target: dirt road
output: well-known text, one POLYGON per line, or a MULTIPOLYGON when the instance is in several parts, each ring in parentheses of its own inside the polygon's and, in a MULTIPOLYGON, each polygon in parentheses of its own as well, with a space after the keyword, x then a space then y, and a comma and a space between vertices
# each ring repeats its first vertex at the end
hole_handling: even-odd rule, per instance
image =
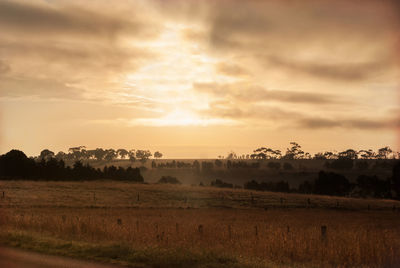
POLYGON ((124 266, 101 264, 91 262, 78 260, 65 257, 53 256, 40 254, 22 250, 18 249, 10 248, 0 247, 0 267, 3 268, 120 268, 124 266))

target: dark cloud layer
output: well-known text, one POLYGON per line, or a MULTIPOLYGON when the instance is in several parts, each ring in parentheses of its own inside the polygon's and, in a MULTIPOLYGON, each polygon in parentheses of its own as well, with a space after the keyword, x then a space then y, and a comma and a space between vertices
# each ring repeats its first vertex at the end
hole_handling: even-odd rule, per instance
POLYGON ((99 12, 87 10, 75 7, 61 7, 50 5, 47 6, 5 1, 0 2, 0 29, 11 31, 17 31, 32 35, 39 34, 50 34, 61 35, 66 34, 71 35, 78 35, 88 37, 103 37, 113 39, 119 32, 128 31, 132 33, 139 34, 145 29, 145 25, 136 20, 121 18, 109 15, 105 15, 99 12))
MULTIPOLYGON (((99 2, 94 5, 81 5, 84 3, 62 2, 36 3, 13 1, 0 1, 0 74, 2 78, 0 82, 1 95, 14 97, 35 96, 45 98, 72 98, 83 97, 86 89, 93 92, 104 90, 112 83, 116 84, 115 77, 130 73, 140 67, 143 62, 156 57, 155 53, 135 43, 155 37, 159 34, 160 25, 151 19, 147 19, 139 12, 134 12, 135 4, 127 5, 125 10, 110 8, 99 2), (79 82, 80 86, 69 86, 79 82), (132 43, 126 44, 124 40, 128 40, 132 43)), ((109 87, 110 92, 114 89, 109 87)))
POLYGON ((267 90, 259 86, 254 86, 244 85, 240 83, 228 84, 206 83, 194 83, 193 88, 198 91, 205 93, 212 94, 213 96, 227 98, 235 101, 246 102, 261 102, 276 101, 290 103, 302 103, 319 105, 323 105, 337 103, 344 103, 349 102, 335 96, 313 92, 304 92, 281 90, 267 90))
POLYGON ((268 63, 276 68, 284 68, 290 71, 306 74, 315 77, 323 79, 328 79, 348 81, 358 81, 373 77, 378 74, 382 72, 382 67, 388 66, 389 63, 382 61, 378 62, 360 63, 349 63, 335 64, 312 62, 304 62, 293 60, 290 61, 282 58, 272 56, 268 58, 268 63))
POLYGON ((393 119, 393 117, 387 118, 378 118, 374 119, 358 118, 336 119, 324 118, 316 118, 310 117, 301 119, 297 122, 297 126, 309 129, 318 129, 341 128, 351 129, 370 130, 393 129, 399 126, 398 121, 393 119))
POLYGON ((398 6, 394 6, 394 1, 363 1, 362 5, 357 1, 265 1, 218 1, 213 11, 209 38, 211 47, 219 51, 230 55, 252 57, 266 68, 266 73, 271 68, 288 72, 288 77, 295 72, 321 79, 349 81, 364 81, 372 78, 379 72, 393 69, 396 59, 391 58, 391 50, 395 50, 396 37, 399 33, 400 13, 395 11, 398 6), (328 59, 335 54, 335 63, 328 59), (266 58, 259 55, 271 55, 266 58))

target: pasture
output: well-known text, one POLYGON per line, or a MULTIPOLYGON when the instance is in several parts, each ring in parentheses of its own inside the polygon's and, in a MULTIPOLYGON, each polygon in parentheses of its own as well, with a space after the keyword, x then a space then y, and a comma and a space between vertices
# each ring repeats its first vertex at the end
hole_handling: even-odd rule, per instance
POLYGON ((97 260, 138 267, 347 267, 397 267, 400 263, 400 202, 390 200, 362 199, 250 191, 241 189, 226 189, 181 185, 138 184, 109 181, 85 182, 54 182, 9 181, 0 183, 0 217, 1 224, 0 239, 1 243, 43 252, 97 260))

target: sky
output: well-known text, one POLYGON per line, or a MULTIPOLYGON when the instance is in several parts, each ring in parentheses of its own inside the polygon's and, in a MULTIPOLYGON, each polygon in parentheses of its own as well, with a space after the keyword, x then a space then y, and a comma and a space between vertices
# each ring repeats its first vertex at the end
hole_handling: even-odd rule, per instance
POLYGON ((206 1, 184 0, 149 0, 97 1, 54 0, 42 1, 0 1, 0 154, 17 148, 34 157, 46 148, 58 153, 74 146, 159 150, 168 158, 215 158, 232 150, 239 154, 251 153, 254 149, 263 146, 284 151, 295 140, 308 152, 354 149, 376 149, 386 146, 399 150, 400 52, 400 5, 393 0, 315 1, 278 1, 234 0, 206 1))

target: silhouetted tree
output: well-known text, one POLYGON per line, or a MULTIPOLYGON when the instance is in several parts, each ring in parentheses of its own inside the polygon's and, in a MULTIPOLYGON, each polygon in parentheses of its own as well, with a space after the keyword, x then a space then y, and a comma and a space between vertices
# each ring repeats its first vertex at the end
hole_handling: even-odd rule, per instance
POLYGON ((369 149, 370 150, 360 150, 358 153, 362 159, 371 159, 375 158, 375 152, 374 154, 373 150, 369 149))
POLYGON ((133 162, 136 160, 136 151, 133 149, 132 149, 128 151, 128 156, 130 161, 133 162))
POLYGON ((393 152, 390 148, 386 146, 387 147, 381 148, 378 150, 378 153, 376 157, 379 159, 388 159, 389 155, 393 152))
POLYGON ((158 151, 157 150, 154 154, 154 157, 158 159, 163 157, 163 154, 158 151))
POLYGON ((235 152, 231 151, 230 151, 227 156, 226 158, 229 159, 237 159, 237 156, 235 152))
POLYGON ((48 160, 49 159, 54 157, 55 156, 54 152, 51 151, 47 149, 45 149, 41 151, 39 158, 42 159, 48 160))
POLYGON ((339 158, 352 159, 357 159, 358 157, 358 152, 356 152, 356 151, 352 149, 348 149, 344 151, 339 153, 338 156, 339 158))
POLYGON ((395 198, 399 200, 400 200, 400 162, 397 162, 394 167, 393 167, 391 180, 392 184, 392 190, 393 190, 395 194, 395 198))
POLYGON ((104 159, 107 153, 106 151, 101 148, 96 148, 94 152, 94 157, 99 161, 104 159))
POLYGON ((4 155, 0 155, 0 177, 25 178, 31 176, 36 173, 36 168, 34 159, 29 159, 22 151, 16 150, 12 150, 4 155))
POLYGON ((283 157, 285 159, 291 160, 292 159, 302 159, 304 155, 304 151, 301 150, 301 146, 298 143, 294 142, 290 142, 291 146, 292 145, 289 149, 288 147, 286 153, 283 157))
POLYGON ((120 157, 121 159, 125 159, 128 155, 129 154, 127 150, 125 149, 119 149, 116 151, 116 155, 120 157))
POLYGON ((140 160, 143 163, 145 163, 152 155, 150 151, 148 150, 137 150, 136 153, 136 158, 140 160))
POLYGON ((111 161, 115 159, 117 155, 116 151, 113 149, 106 149, 105 152, 104 159, 107 161, 111 161))
POLYGON ((12 150, 4 155, 0 155, 0 179, 18 179, 22 178, 26 179, 43 180, 89 180, 106 178, 111 179, 126 180, 139 182, 143 182, 143 179, 138 168, 134 169, 130 167, 126 169, 121 167, 117 168, 112 166, 110 167, 104 167, 103 171, 93 168, 88 164, 84 165, 80 160, 75 161, 72 168, 65 166, 63 159, 50 158, 47 160, 43 157, 39 162, 35 162, 33 159, 27 158, 23 152, 16 150, 12 150))
POLYGON ((345 176, 331 172, 327 173, 323 171, 320 171, 317 180, 315 180, 315 191, 317 194, 330 195, 334 195, 343 196, 348 194, 351 190, 351 185, 349 181, 347 180, 345 176))
POLYGON ((378 198, 387 198, 391 196, 390 191, 390 181, 380 180, 376 175, 374 176, 360 175, 357 179, 358 194, 363 197, 367 197, 368 196, 378 198))
POLYGON ((68 149, 69 154, 72 156, 72 159, 79 160, 83 158, 86 152, 86 147, 84 146, 79 146, 77 147, 72 147, 68 149))

